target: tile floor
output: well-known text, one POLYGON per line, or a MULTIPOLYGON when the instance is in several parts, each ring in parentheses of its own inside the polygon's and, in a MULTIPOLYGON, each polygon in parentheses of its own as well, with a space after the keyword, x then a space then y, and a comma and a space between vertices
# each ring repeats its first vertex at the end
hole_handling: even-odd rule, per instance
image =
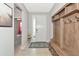
POLYGON ((15 52, 15 56, 51 56, 51 54, 48 48, 28 48, 20 49, 22 48, 17 48, 15 52))
POLYGON ((24 47, 22 46, 23 47, 19 46, 16 48, 14 53, 16 53, 13 55, 18 56, 51 56, 51 54, 48 48, 27 48, 30 46, 31 40, 28 40, 26 45, 24 47), (26 48, 26 46, 27 46, 27 47, 26 48))

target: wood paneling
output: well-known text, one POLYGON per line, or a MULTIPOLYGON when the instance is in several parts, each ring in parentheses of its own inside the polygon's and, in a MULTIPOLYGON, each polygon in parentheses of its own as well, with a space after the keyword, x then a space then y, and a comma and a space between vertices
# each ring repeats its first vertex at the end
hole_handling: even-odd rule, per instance
POLYGON ((58 22, 55 22, 55 40, 56 38, 55 42, 56 43, 58 43, 56 44, 60 46, 60 21, 56 21, 58 22), (57 36, 58 37, 56 37, 56 36, 57 36))

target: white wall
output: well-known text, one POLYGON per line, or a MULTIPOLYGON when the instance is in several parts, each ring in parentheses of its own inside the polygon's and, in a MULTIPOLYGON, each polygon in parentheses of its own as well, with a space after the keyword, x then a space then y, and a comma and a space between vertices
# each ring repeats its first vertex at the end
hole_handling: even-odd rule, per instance
MULTIPOLYGON (((3 55, 3 56, 7 56, 14 55, 14 20, 12 18, 12 24, 13 22, 12 27, 0 27, 0 56, 3 55)), ((7 4, 13 8, 13 4, 9 4, 11 3, 7 4)), ((5 11, 5 10, 4 9, 4 11, 5 11)))
POLYGON ((18 3, 18 5, 22 10, 22 46, 25 46, 27 42, 27 38, 28 26, 29 14, 29 13, 25 7, 24 4, 20 3, 18 3))
POLYGON ((29 13, 29 17, 28 24, 28 33, 31 34, 32 34, 32 23, 33 25, 32 15, 33 14, 29 13))
POLYGON ((49 26, 47 27, 51 28, 49 30, 49 39, 53 38, 53 28, 52 17, 59 9, 63 7, 66 3, 55 3, 51 10, 51 12, 50 10, 48 17, 49 15, 49 26))
POLYGON ((55 3, 50 12, 50 15, 53 16, 59 9, 63 7, 66 3, 55 3))
POLYGON ((29 16, 28 17, 29 13, 28 14, 27 10, 23 10, 22 15, 22 45, 25 45, 27 41, 27 34, 28 28, 27 30, 28 26, 27 28, 28 24, 29 16))

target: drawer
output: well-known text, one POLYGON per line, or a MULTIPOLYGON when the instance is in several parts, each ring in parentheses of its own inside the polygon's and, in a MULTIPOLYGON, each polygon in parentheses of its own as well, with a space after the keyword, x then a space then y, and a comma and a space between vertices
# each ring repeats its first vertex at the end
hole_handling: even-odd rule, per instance
POLYGON ((77 4, 73 3, 69 4, 68 6, 66 6, 65 10, 65 14, 70 13, 70 12, 75 10, 76 8, 77 10, 77 4))

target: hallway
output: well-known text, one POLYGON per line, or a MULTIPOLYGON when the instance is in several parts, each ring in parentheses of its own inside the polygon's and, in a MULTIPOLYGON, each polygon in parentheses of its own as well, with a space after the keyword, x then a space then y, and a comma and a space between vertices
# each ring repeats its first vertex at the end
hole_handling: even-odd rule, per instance
MULTIPOLYGON (((15 46, 14 55, 17 56, 52 56, 51 52, 49 50, 49 43, 50 41, 53 37, 53 26, 51 20, 53 19, 51 18, 54 13, 56 12, 55 10, 59 10, 57 9, 54 10, 54 9, 53 10, 55 3, 28 3, 30 4, 26 3, 21 4, 23 3, 16 3, 14 4, 15 10, 14 8, 15 13, 14 11, 15 16, 15 20, 19 21, 17 22, 22 21, 21 26, 20 23, 18 27, 20 27, 19 30, 17 29, 16 24, 14 24, 16 32, 15 30, 15 42, 16 42, 15 46), (22 34, 19 35, 21 35, 20 39, 18 38, 17 37, 17 31, 18 31, 21 30, 22 34), (54 12, 53 14, 52 11, 54 11, 54 12), (19 41, 21 42, 18 42, 19 41)), ((65 4, 56 4, 60 9, 60 6, 62 6, 65 4)))
POLYGON ((50 36, 49 38, 50 31, 49 33, 50 29, 49 30, 50 23, 49 25, 50 20, 47 19, 50 19, 49 14, 49 12, 52 8, 54 4, 52 2, 51 4, 47 3, 46 4, 44 3, 38 3, 40 4, 36 3, 32 3, 34 4, 30 3, 29 4, 27 3, 22 3, 24 4, 20 3, 16 3, 14 4, 15 10, 14 8, 15 13, 14 11, 15 17, 14 16, 15 20, 15 25, 14 23, 15 29, 15 48, 14 52, 15 50, 14 55, 17 56, 51 56, 51 54, 48 47, 49 47, 50 36), (20 34, 18 35, 22 36, 18 38, 17 33, 19 30, 20 34), (21 20, 21 26, 19 23, 21 20), (41 8, 38 8, 39 7, 41 8), (26 47, 23 47, 24 46, 26 47))
POLYGON ((77 59, 79 55, 79 0, 54 0, 21 0, 1 0, 0 7, 0 57, 1 57, 0 59, 77 59))
MULTIPOLYGON (((36 3, 32 0, 33 2, 34 3, 28 2, 30 3, 23 1, 25 2, 19 3, 15 2, 11 3, 7 2, 0 3, 0 56, 21 56, 21 57, 16 59, 20 59, 22 56, 26 57, 29 56, 38 57, 36 58, 31 58, 34 59, 45 59, 48 57, 44 58, 40 58, 37 56, 52 56, 50 57, 57 56, 79 56, 79 4, 78 2, 70 3, 72 2, 57 3, 58 1, 56 3, 52 0, 55 3, 49 2, 40 2, 36 3)), ((28 59, 30 58, 25 58, 28 59)), ((51 58, 54 59, 56 58, 51 58)), ((19 0, 18 2, 20 2, 19 0)), ((59 59, 59 57, 57 58, 59 59)), ((3 59, 2 57, 1 59, 3 59)), ((15 59, 14 57, 13 59, 15 59)), ((22 59, 24 59, 23 57, 22 59)), ((50 59, 49 57, 48 59, 50 59)))
POLYGON ((0 55, 11 56, 15 55, 16 56, 52 56, 50 51, 49 50, 49 43, 53 37, 54 36, 53 33, 53 25, 51 19, 52 21, 52 15, 53 15, 65 4, 63 3, 58 3, 60 4, 54 3, 9 3, 3 4, 5 3, 1 4, 0 3, 1 13, 2 11, 0 18, 1 16, 0 27, 1 25, 0 30, 0 37, 1 35, 0 40, 1 40, 0 45, 1 49, 0 50, 0 55), (31 48, 29 48, 29 45, 31 45, 32 42, 33 44, 34 45, 30 46, 31 48), (6 11, 7 9, 6 13, 4 12, 6 8, 6 11), (7 17, 4 17, 5 15, 7 17), (3 15, 4 13, 4 16, 3 15), (2 21, 3 20, 5 21, 2 21))

